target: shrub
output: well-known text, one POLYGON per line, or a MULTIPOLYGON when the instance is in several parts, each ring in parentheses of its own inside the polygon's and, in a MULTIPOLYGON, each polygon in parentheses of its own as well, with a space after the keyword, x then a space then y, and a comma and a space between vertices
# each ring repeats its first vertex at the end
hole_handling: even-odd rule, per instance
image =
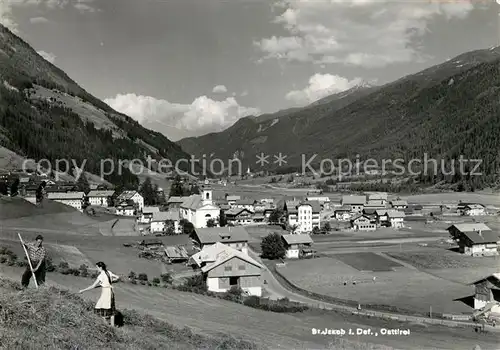
POLYGON ((67 262, 63 261, 61 261, 58 266, 58 269, 65 270, 65 269, 69 269, 69 264, 67 262))
POLYGON ((173 278, 171 274, 172 273, 165 273, 160 276, 162 281, 167 284, 171 284, 173 280, 173 278))
POLYGON ((154 279, 153 277, 152 284, 155 286, 159 285, 161 281, 160 280, 158 277, 155 277, 154 279))
POLYGON ((0 256, 0 262, 1 264, 5 264, 7 261, 7 257, 5 256, 0 256))
POLYGON ((129 275, 128 276, 129 279, 131 280, 135 280, 137 277, 135 272, 134 271, 130 271, 129 275))
POLYGON ((84 264, 81 264, 79 268, 79 272, 82 277, 88 277, 89 273, 88 270, 88 266, 84 264))
POLYGON ((47 257, 45 261, 46 269, 47 272, 52 272, 56 271, 56 267, 53 263, 51 256, 47 257))
POLYGON ((240 287, 236 286, 232 286, 228 291, 224 293, 223 298, 223 299, 232 301, 236 302, 240 302, 242 297, 243 291, 240 287))
POLYGON ((147 274, 143 273, 140 273, 137 278, 141 281, 148 281, 148 277, 147 274))

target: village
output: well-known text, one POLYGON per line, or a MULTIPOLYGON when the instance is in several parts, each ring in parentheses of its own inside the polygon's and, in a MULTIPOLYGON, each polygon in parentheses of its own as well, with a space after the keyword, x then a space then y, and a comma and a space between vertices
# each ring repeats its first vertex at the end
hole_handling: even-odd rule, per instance
MULTIPOLYGON (((361 194, 307 192, 302 194, 288 193, 284 195, 253 195, 241 190, 242 186, 228 186, 215 181, 198 181, 199 193, 185 196, 168 196, 162 205, 146 205, 145 199, 138 190, 127 190, 117 193, 112 189, 94 185, 86 193, 73 184, 61 184, 46 180, 46 198, 73 208, 87 215, 103 213, 131 223, 124 246, 138 253, 140 258, 154 260, 166 265, 180 276, 186 277, 201 274, 209 291, 221 293, 239 287, 246 295, 269 296, 268 281, 273 275, 303 289, 362 304, 388 304, 402 311, 428 315, 428 305, 410 305, 409 301, 392 303, 391 299, 377 300, 372 296, 381 289, 393 286, 398 291, 406 293, 403 275, 407 275, 406 268, 418 278, 431 267, 420 261, 422 254, 430 254, 430 259, 438 260, 444 256, 456 262, 455 268, 475 266, 479 268, 466 283, 476 288, 453 285, 451 292, 461 293, 474 292, 468 307, 455 307, 456 302, 445 293, 439 297, 447 300, 440 306, 430 306, 430 314, 442 314, 454 319, 470 319, 475 315, 495 314, 498 310, 500 279, 495 267, 499 253, 498 208, 480 203, 461 201, 454 203, 414 203, 398 196, 380 192, 369 192, 361 194), (279 242, 269 245, 277 252, 271 257, 263 255, 265 241, 277 236, 279 242), (334 275, 318 272, 319 266, 331 266, 334 275), (380 248, 374 240, 384 240, 391 242, 380 248), (357 285, 363 286, 366 290, 352 289, 357 285), (133 236, 141 238, 133 242, 133 236), (476 259, 471 266, 470 259, 476 259)), ((35 191, 39 184, 30 179, 20 178, 19 196, 35 204, 35 191)), ((420 288, 430 288, 423 281, 420 288)), ((163 197, 163 189, 157 188, 163 197)))

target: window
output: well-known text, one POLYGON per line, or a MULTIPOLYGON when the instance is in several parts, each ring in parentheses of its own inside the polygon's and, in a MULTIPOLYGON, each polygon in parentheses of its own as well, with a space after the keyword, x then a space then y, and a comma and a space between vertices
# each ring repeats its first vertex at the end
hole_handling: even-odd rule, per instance
POLYGON ((232 271, 232 266, 225 266, 224 270, 225 268, 225 271, 232 271))

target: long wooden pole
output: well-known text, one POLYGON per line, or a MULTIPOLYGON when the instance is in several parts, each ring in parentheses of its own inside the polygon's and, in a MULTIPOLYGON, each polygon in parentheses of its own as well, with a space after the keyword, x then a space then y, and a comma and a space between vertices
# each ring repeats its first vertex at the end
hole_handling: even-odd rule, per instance
POLYGON ((34 281, 36 288, 38 288, 38 284, 35 273, 33 270, 33 267, 28 252, 21 236, 19 232, 18 235, 24 250, 25 254, 27 258, 30 269, 31 270, 34 281))

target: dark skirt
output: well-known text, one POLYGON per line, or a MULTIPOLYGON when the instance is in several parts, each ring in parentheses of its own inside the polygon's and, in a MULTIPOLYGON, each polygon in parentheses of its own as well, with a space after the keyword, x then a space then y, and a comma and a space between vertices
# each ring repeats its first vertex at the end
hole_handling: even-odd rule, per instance
POLYGON ((115 302, 115 298, 114 293, 112 293, 111 302, 111 307, 110 309, 94 308, 94 313, 102 317, 110 318, 111 317, 115 315, 116 311, 115 302))

